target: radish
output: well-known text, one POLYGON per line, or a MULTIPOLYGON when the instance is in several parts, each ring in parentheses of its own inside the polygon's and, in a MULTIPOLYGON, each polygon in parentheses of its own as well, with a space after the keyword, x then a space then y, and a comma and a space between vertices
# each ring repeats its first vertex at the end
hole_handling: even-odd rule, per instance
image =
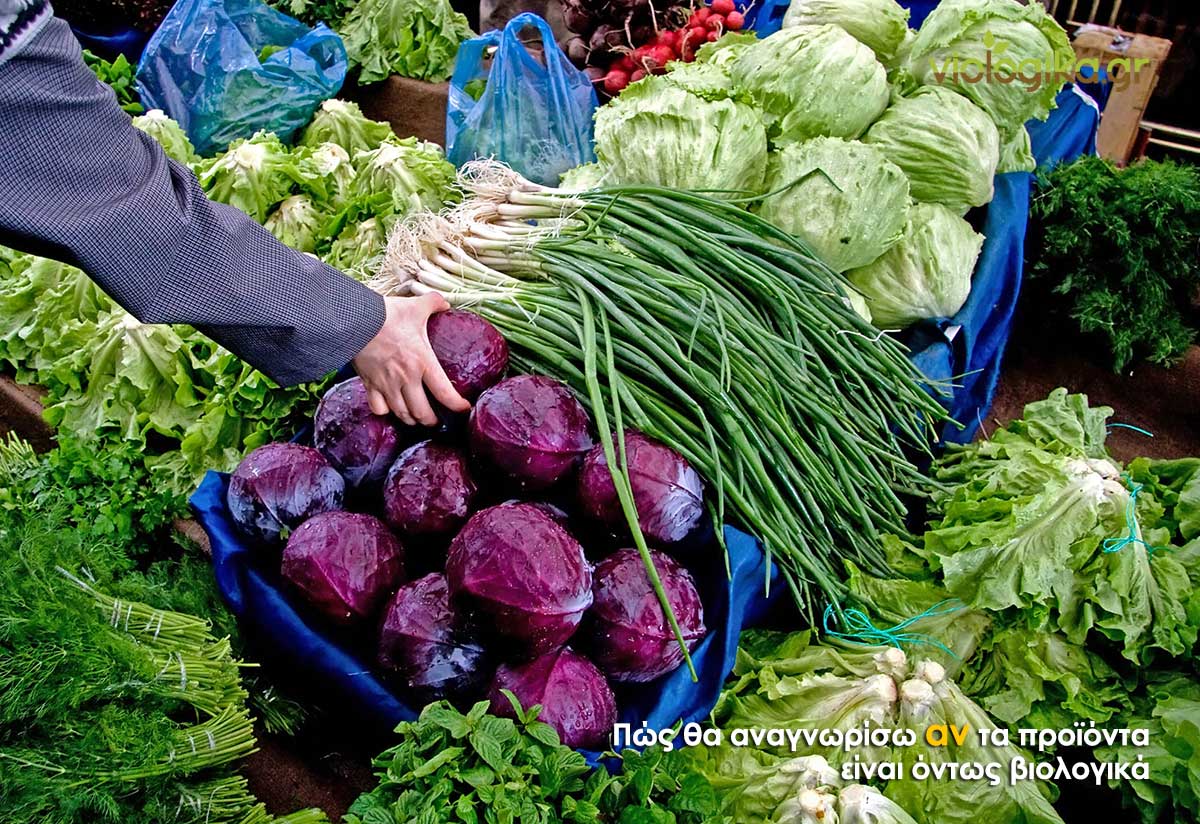
POLYGON ((676 52, 672 48, 662 45, 655 45, 650 50, 650 60, 658 67, 664 67, 677 58, 676 52))
POLYGON ((678 34, 674 31, 665 29, 659 32, 656 42, 656 46, 664 46, 671 49, 676 49, 678 46, 678 34))
POLYGON ((703 26, 705 22, 711 13, 710 9, 707 7, 701 7, 693 13, 689 22, 690 25, 694 26, 698 25, 703 26))
POLYGON ((736 8, 733 0, 713 0, 710 7, 712 13, 724 16, 736 11, 736 8))
POLYGON ((688 37, 689 41, 694 47, 706 41, 708 33, 707 29, 702 24, 688 29, 688 37))
POLYGON ((740 12, 734 11, 726 15, 726 28, 731 31, 740 31, 744 27, 745 21, 744 15, 740 12))
POLYGON ((630 54, 626 53, 613 63, 611 67, 629 73, 633 72, 639 65, 635 62, 635 58, 630 54))
POLYGON ((708 33, 707 38, 706 38, 708 42, 716 42, 721 36, 721 32, 715 30, 708 33))
POLYGON ((641 80, 646 77, 647 73, 644 69, 636 69, 630 76, 630 82, 633 83, 641 80))
POLYGON ((719 31, 723 31, 725 27, 725 16, 713 14, 706 20, 706 25, 709 30, 719 31))
POLYGON ((630 81, 630 74, 618 69, 610 69, 608 73, 604 76, 604 88, 607 93, 611 95, 617 95, 629 85, 630 81))

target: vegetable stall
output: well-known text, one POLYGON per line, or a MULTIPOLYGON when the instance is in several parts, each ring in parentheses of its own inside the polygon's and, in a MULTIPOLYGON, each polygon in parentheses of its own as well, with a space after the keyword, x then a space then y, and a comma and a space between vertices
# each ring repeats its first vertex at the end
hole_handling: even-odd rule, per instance
MULTIPOLYGON (((191 328, 141 324, 71 265, 0 247, 0 362, 15 382, 36 387, 53 440, 41 453, 11 431, 0 446, 0 807, 12 822, 677 822, 922 824, 1082 822, 1096 800, 1141 822, 1199 821, 1200 445, 1195 439, 1196 350, 1200 177, 1192 166, 1148 162, 1121 171, 1093 157, 1095 114, 1063 83, 971 82, 960 66, 1007 50, 1017 65, 1059 66, 1075 59, 1067 35, 1040 5, 1007 0, 944 0, 922 21, 892 0, 792 0, 777 31, 746 4, 564 1, 570 39, 523 65, 538 115, 500 91, 503 54, 479 71, 455 72, 475 35, 445 0, 279 1, 260 18, 338 40, 352 82, 448 80, 462 125, 540 118, 566 99, 537 87, 538 72, 570 78, 590 161, 543 176, 582 147, 555 125, 536 147, 479 152, 456 167, 439 144, 399 136, 344 96, 278 106, 276 130, 231 93, 216 102, 223 128, 243 131, 223 144, 198 112, 154 109, 143 62, 89 58, 139 128, 214 199, 244 211, 284 244, 319 258, 388 296, 444 295, 454 307, 429 319, 428 344, 471 412, 438 411, 434 428, 372 413, 363 382, 348 369, 310 385, 282 388, 191 328), (1020 364, 1060 355, 1043 341, 1078 333, 1063 389, 1020 364), (1165 386, 1174 403, 1156 418, 1141 398, 1165 386), (1014 315, 1024 325, 1001 373, 1014 315), (281 752, 306 766, 283 781, 281 752), (1106 372, 1151 360, 1133 379, 1106 372)), ((271 42, 238 71, 266 83, 296 43, 271 42)), ((155 21, 178 27, 184 3, 155 21)))

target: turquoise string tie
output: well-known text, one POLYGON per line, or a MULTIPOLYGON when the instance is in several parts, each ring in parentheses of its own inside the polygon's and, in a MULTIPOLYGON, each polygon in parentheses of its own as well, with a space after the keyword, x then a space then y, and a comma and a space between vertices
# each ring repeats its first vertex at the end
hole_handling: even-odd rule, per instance
POLYGON ((923 633, 906 631, 913 625, 924 619, 951 614, 964 608, 965 604, 955 597, 938 602, 922 612, 891 627, 885 628, 877 627, 863 611, 854 608, 841 611, 841 622, 846 631, 835 630, 833 626, 838 616, 832 603, 826 607, 823 617, 823 627, 826 635, 853 643, 871 646, 881 645, 892 646, 900 649, 904 645, 922 645, 936 647, 957 660, 957 655, 936 637, 923 633))
POLYGON ((1155 437, 1153 433, 1147 430, 1137 426, 1129 424, 1115 422, 1107 425, 1107 429, 1110 430, 1114 428, 1118 428, 1130 430, 1151 438, 1155 437))
POLYGON ((1130 489, 1129 499, 1125 511, 1126 533, 1123 537, 1105 539, 1102 545, 1103 552, 1108 553, 1119 552, 1131 544, 1141 545, 1149 555, 1162 548, 1150 545, 1139 537, 1140 531, 1136 511, 1137 497, 1144 487, 1142 484, 1133 481, 1127 473, 1123 473, 1122 478, 1130 489))

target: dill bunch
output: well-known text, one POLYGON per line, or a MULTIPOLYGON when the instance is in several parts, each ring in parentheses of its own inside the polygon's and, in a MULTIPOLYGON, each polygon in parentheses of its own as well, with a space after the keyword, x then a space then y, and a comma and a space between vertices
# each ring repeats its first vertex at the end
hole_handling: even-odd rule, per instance
POLYGON ((1099 157, 1091 156, 1039 173, 1037 193, 1033 199, 1026 261, 1030 288, 1024 303, 1036 313, 1067 314, 1082 334, 1105 342, 1113 370, 1119 372, 1140 359, 1163 365, 1175 364, 1195 339, 1200 320, 1196 302, 1200 289, 1200 171, 1195 166, 1146 160, 1122 169, 1099 157))

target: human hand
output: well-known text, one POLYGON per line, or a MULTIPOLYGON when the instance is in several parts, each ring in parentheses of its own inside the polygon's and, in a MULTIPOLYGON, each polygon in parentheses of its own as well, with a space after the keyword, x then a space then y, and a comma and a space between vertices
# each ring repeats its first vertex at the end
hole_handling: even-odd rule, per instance
POLYGON ((455 390, 433 352, 427 334, 427 321, 432 314, 450 309, 448 302, 436 292, 418 297, 406 298, 385 297, 385 320, 379 332, 351 362, 365 386, 371 410, 376 414, 387 414, 389 410, 408 426, 418 422, 431 426, 438 422, 425 391, 426 387, 436 400, 452 411, 463 412, 470 408, 470 404, 455 390))

